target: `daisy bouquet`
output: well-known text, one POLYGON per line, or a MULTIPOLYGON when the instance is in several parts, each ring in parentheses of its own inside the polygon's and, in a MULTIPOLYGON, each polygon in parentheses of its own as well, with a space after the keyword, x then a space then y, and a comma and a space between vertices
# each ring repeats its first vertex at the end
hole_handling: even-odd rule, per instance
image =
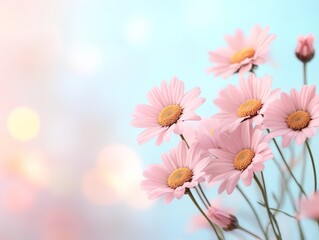
POLYGON ((305 37, 299 37, 295 51, 296 57, 300 60, 303 67, 303 85, 300 90, 292 88, 288 94, 272 87, 272 78, 268 76, 257 76, 254 69, 267 62, 271 42, 275 39, 275 35, 269 33, 269 29, 255 26, 247 38, 240 29, 232 36, 225 36, 228 47, 209 52, 210 60, 214 65, 207 70, 225 79, 234 74, 238 77, 237 85, 230 84, 224 89, 220 90, 217 98, 212 101, 219 110, 208 118, 202 118, 194 112, 205 102, 198 87, 185 92, 184 83, 175 77, 169 82, 163 81, 159 87, 155 87, 147 93, 149 104, 139 104, 133 114, 132 126, 145 129, 138 137, 138 142, 142 144, 154 138, 157 145, 168 142, 173 134, 180 138, 180 142, 167 153, 162 154, 162 164, 154 164, 145 171, 141 185, 151 199, 162 197, 167 204, 175 198, 180 199, 187 194, 202 215, 193 218, 193 226, 211 227, 216 239, 225 239, 225 232, 240 230, 254 239, 284 239, 277 217, 279 213, 294 219, 300 239, 305 239, 304 231, 301 222, 305 217, 319 222, 319 196, 317 192, 317 182, 315 160, 311 148, 310 139, 314 136, 319 125, 319 96, 316 92, 316 85, 307 85, 307 64, 314 56, 314 38, 311 34, 305 37), (219 195, 224 192, 230 195, 237 190, 247 202, 259 228, 257 233, 241 224, 240 219, 234 214, 208 199, 207 191, 217 186, 219 195), (309 156, 312 168, 313 190, 309 192, 304 191, 305 165, 308 159, 302 158, 302 178, 296 178, 293 162, 285 156, 285 148, 294 148, 294 145, 302 145, 303 155, 309 156), (281 196, 271 196, 267 188, 267 180, 263 174, 269 161, 274 163, 281 177, 281 196), (244 188, 239 185, 240 181, 246 187, 253 184, 258 187, 261 198, 249 199, 244 188), (197 127, 194 131, 194 140, 187 139, 185 132, 189 126, 186 121, 198 121, 197 127), (282 209, 285 194, 289 197, 291 206, 294 212, 288 213, 282 209), (260 214, 263 210, 268 219, 261 219, 260 214), (299 190, 297 195, 293 193, 292 188, 299 190), (258 201, 258 210, 253 201, 258 201), (281 144, 277 142, 281 136, 281 144), (276 200, 271 202, 271 197, 276 200))

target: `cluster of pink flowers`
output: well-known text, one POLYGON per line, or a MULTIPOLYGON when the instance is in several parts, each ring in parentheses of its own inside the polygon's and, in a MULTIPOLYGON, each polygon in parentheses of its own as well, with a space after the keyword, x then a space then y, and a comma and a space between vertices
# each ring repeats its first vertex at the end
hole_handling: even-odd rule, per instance
MULTIPOLYGON (((142 188, 147 191, 150 200, 163 196, 166 204, 175 198, 179 199, 188 194, 202 213, 208 226, 212 226, 218 239, 224 239, 223 231, 238 229, 244 230, 248 234, 255 235, 241 226, 235 216, 211 204, 201 187, 201 183, 211 183, 219 185, 218 192, 232 194, 241 179, 245 186, 250 186, 254 179, 259 187, 264 198, 264 206, 267 210, 272 230, 278 240, 282 238, 278 225, 274 224, 274 216, 268 203, 264 180, 262 173, 266 168, 266 162, 270 160, 274 161, 274 151, 270 144, 273 140, 282 155, 275 138, 282 137, 282 147, 287 147, 291 145, 293 140, 297 145, 306 144, 313 159, 307 140, 315 135, 319 124, 319 96, 316 92, 316 86, 305 84, 300 90, 291 89, 290 94, 272 88, 272 80, 270 76, 257 77, 254 70, 260 65, 266 63, 271 42, 275 39, 275 35, 268 33, 270 29, 254 26, 248 39, 239 29, 234 36, 226 36, 225 39, 230 47, 209 52, 210 60, 215 65, 207 71, 226 78, 238 72, 238 85, 229 85, 220 91, 218 97, 212 101, 220 110, 209 118, 202 119, 195 112, 205 101, 199 88, 194 88, 185 93, 183 82, 174 77, 170 82, 163 81, 160 87, 154 87, 148 94, 149 105, 141 104, 137 106, 133 115, 132 125, 139 128, 146 128, 138 137, 138 142, 142 144, 156 137, 156 145, 169 141, 172 134, 180 136, 181 142, 168 153, 162 154, 162 164, 153 165, 144 172, 145 179, 142 183, 142 188), (185 139, 185 121, 199 121, 198 127, 194 131, 195 140, 185 139), (194 188, 207 210, 203 212, 192 193, 194 188)), ((314 56, 314 37, 310 35, 306 37, 299 37, 295 53, 297 57, 303 64, 307 64, 314 56)), ((308 216, 319 221, 319 210, 315 214, 310 210, 319 203, 318 194, 314 193, 315 198, 308 200, 302 200, 295 216, 299 222, 299 216, 308 216)), ((298 182, 288 164, 283 157, 284 162, 300 190, 306 196, 301 183, 298 182)), ((315 188, 316 193, 316 169, 313 161, 315 188)), ((263 229, 264 238, 268 239, 267 229, 263 229)))

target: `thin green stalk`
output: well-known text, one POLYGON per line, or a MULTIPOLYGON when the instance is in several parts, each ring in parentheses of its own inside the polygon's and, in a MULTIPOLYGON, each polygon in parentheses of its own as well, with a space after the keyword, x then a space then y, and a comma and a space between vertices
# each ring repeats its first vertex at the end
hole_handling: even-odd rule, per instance
POLYGON ((269 209, 274 211, 282 213, 289 217, 296 219, 296 217, 283 211, 279 209, 273 208, 270 207, 269 209))
MULTIPOLYGON (((297 209, 295 201, 290 189, 288 185, 289 181, 289 177, 286 181, 285 175, 281 168, 281 167, 278 162, 274 159, 274 162, 278 169, 283 180, 282 183, 285 185, 283 191, 287 191, 289 199, 294 210, 295 211, 297 211, 297 209)), ((303 240, 304 240, 304 233, 299 219, 296 219, 299 232, 300 239, 303 240)), ((280 206, 280 203, 277 207, 277 210, 280 206)), ((275 216, 277 212, 275 212, 274 215, 275 216)), ((300 193, 301 195, 301 192, 300 193)))
POLYGON ((262 239, 260 237, 250 231, 246 229, 241 226, 236 227, 241 230, 254 237, 257 239, 262 239))
POLYGON ((217 231, 215 226, 214 225, 204 212, 199 205, 191 192, 190 189, 187 189, 186 192, 189 196, 195 205, 202 214, 206 219, 209 223, 213 229, 216 235, 219 240, 223 240, 224 239, 220 237, 217 231))
POLYGON ((180 134, 181 139, 185 142, 188 149, 190 148, 190 147, 183 134, 180 134))
POLYGON ((306 69, 307 63, 303 63, 303 84, 306 85, 307 83, 307 67, 306 69))
POLYGON ((262 194, 264 199, 267 212, 269 219, 270 222, 277 239, 281 239, 281 238, 276 231, 273 221, 273 218, 271 212, 269 208, 268 199, 266 194, 264 190, 262 185, 256 175, 254 175, 254 178, 262 194))
POLYGON ((307 140, 305 141, 311 160, 313 169, 314 179, 314 192, 318 191, 317 190, 317 182, 316 169, 314 160, 312 152, 308 143, 307 140))
POLYGON ((263 228, 261 221, 258 215, 256 210, 249 199, 248 198, 238 185, 236 187, 238 190, 242 195, 250 207, 255 216, 259 226, 263 233, 266 239, 268 239, 268 237, 264 229, 263 228))
MULTIPOLYGON (((299 188, 302 193, 303 193, 306 198, 307 198, 307 196, 303 188, 299 183, 295 177, 286 161, 284 156, 275 138, 271 139, 273 140, 278 151, 285 165, 291 176, 299 188)), ((270 131, 268 130, 267 130, 268 132, 270 131)))
MULTIPOLYGON (((263 173, 262 171, 261 174, 263 186, 264 191, 268 208, 269 210, 269 207, 267 191, 266 185, 263 173)), ((278 231, 278 233, 280 237, 281 240, 281 234, 279 226, 276 219, 271 212, 270 212, 276 227, 278 231)))
POLYGON ((207 210, 208 208, 208 207, 202 196, 196 186, 195 189, 197 193, 197 194, 199 197, 201 201, 207 210))
MULTIPOLYGON (((306 165, 307 162, 305 158, 303 158, 305 157, 301 158, 303 162, 302 163, 302 170, 300 183, 302 187, 304 184, 305 179, 306 165)), ((306 154, 306 148, 304 144, 303 147, 302 152, 303 152, 302 156, 305 156, 306 154)), ((299 193, 299 197, 300 199, 302 194, 300 191, 299 193)))
POLYGON ((210 207, 211 205, 207 197, 206 196, 206 195, 203 190, 199 182, 198 186, 202 194, 206 201, 208 206, 210 207))

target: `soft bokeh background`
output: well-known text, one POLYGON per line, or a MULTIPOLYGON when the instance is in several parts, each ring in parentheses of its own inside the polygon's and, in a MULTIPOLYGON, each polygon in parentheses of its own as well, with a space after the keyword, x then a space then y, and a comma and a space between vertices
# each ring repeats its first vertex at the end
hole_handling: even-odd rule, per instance
MULTIPOLYGON (((312 33, 319 38, 317 1, 197 0, 172 1, 48 0, 0 0, 0 183, 0 240, 123 240, 142 239, 165 240, 212 239, 212 233, 208 230, 189 232, 189 220, 197 211, 187 197, 164 206, 163 201, 149 201, 139 187, 143 171, 150 163, 160 163, 160 154, 176 145, 178 138, 173 138, 172 142, 156 147, 153 141, 141 146, 136 143, 137 134, 142 130, 130 127, 131 115, 136 104, 147 102, 146 94, 149 89, 160 84, 160 80, 168 80, 175 76, 185 81, 187 90, 198 85, 207 101, 198 111, 202 116, 210 116, 217 111, 212 102, 219 90, 230 83, 236 83, 236 77, 225 81, 206 74, 205 70, 209 67, 207 51, 226 46, 223 37, 241 27, 247 34, 253 25, 268 26, 278 37, 272 45, 272 62, 260 67, 256 74, 274 76, 274 87, 279 87, 286 91, 293 87, 299 88, 302 83, 301 65, 294 56, 297 35, 312 33)), ((221 195, 223 205, 234 209, 242 225, 260 234, 253 218, 241 196, 235 191, 231 196, 221 195)), ((285 239, 297 239, 296 223, 282 214, 278 216, 285 239)), ((278 174, 269 162, 266 173, 268 187, 278 193, 278 174)), ((309 82, 317 85, 319 73, 319 62, 316 57, 309 65, 309 82)), ((307 239, 314 239, 319 234, 315 224, 307 220, 302 223, 306 229, 307 239)), ((247 193, 254 201, 261 198, 254 185, 247 189, 247 193)), ((312 187, 312 173, 309 167, 306 188, 310 194, 312 187)), ((248 239, 248 235, 228 233, 229 239, 248 239)), ((208 191, 209 198, 216 198, 216 187, 210 187, 208 191)), ((286 211, 293 213, 287 204, 286 211)), ((317 139, 311 142, 316 145, 317 139)))

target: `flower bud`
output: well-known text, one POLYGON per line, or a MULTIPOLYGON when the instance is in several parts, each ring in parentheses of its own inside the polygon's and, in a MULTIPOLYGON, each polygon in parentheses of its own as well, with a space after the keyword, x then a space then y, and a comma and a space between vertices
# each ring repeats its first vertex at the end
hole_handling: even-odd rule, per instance
POLYGON ((301 61, 304 63, 306 63, 310 61, 314 56, 314 49, 313 47, 315 38, 314 37, 312 34, 307 35, 309 36, 302 37, 304 36, 299 36, 297 42, 297 46, 295 50, 296 57, 301 61))
POLYGON ((217 224, 221 227, 226 231, 231 231, 237 228, 238 228, 238 222, 237 218, 233 215, 230 214, 224 210, 219 209, 215 207, 211 206, 208 211, 207 217, 208 215, 209 219, 211 219, 213 223, 217 224))

